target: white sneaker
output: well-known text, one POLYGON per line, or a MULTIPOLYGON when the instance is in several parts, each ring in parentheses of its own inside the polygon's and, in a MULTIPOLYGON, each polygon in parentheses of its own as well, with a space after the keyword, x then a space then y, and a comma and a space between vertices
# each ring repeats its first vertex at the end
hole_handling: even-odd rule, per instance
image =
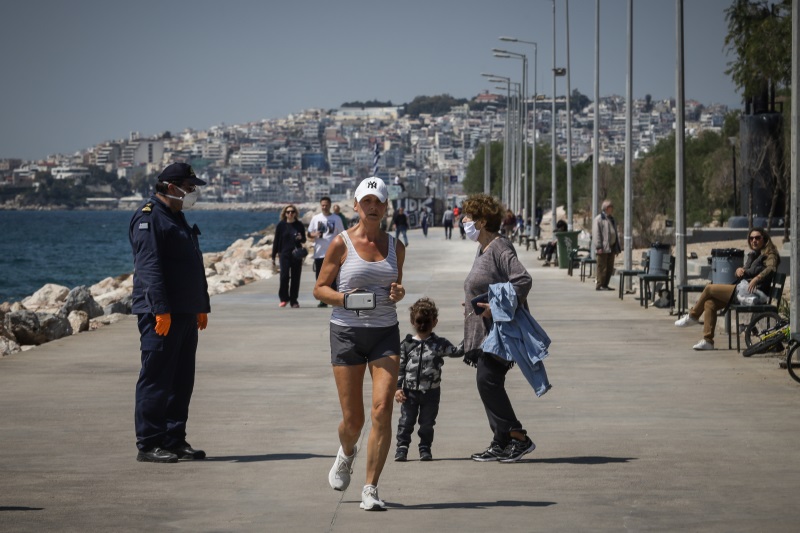
POLYGON ((379 499, 377 487, 370 485, 365 485, 362 492, 362 502, 359 507, 367 511, 383 511, 386 507, 386 503, 379 499))
POLYGON ((695 350, 714 350, 714 344, 710 342, 709 342, 705 339, 704 339, 699 342, 693 346, 694 351, 695 350))
POLYGON ((675 321, 675 326, 680 327, 686 327, 700 324, 699 321, 693 318, 688 314, 687 314, 682 317, 679 320, 675 321))
POLYGON ((345 455, 340 445, 334 464, 329 473, 329 484, 334 490, 345 491, 349 485, 352 472, 352 468, 358 448, 354 446, 353 454, 349 457, 345 455))

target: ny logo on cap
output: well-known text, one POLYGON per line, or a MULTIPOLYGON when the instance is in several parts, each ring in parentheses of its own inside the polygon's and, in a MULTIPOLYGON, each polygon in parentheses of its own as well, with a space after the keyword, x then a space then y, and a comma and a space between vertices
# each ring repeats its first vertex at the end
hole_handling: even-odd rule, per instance
POLYGON ((368 188, 377 189, 377 182, 373 181, 369 182, 368 181, 367 186, 368 188))

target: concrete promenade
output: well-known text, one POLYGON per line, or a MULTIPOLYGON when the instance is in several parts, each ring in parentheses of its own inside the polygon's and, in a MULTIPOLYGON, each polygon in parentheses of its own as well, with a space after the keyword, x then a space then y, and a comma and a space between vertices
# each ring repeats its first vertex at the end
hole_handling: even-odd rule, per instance
MULTIPOLYGON (((443 368, 442 400, 431 463, 418 462, 415 434, 408 464, 387 461, 379 489, 390 510, 371 514, 358 509, 366 459, 358 457, 351 487, 343 493, 330 490, 326 478, 338 447, 336 432, 340 412, 329 362, 328 309, 318 309, 311 295, 314 276, 309 266, 304 270, 299 309, 279 309, 276 277, 213 297, 208 330, 201 332, 195 391, 189 421, 189 442, 209 453, 208 461, 161 465, 136 463, 133 427, 134 386, 140 366, 135 318, 0 359, 0 532, 241 531, 332 532, 637 531, 797 531, 800 523, 800 414, 800 388, 773 358, 744 358, 733 351, 694 352, 690 347, 703 336, 701 328, 678 329, 665 309, 642 309, 631 296, 620 302, 616 292, 601 292, 558 269, 540 267, 536 252, 519 251, 533 278, 532 311, 554 340, 546 369, 555 388, 537 399, 518 370, 511 370, 507 383, 517 415, 529 431, 538 448, 518 464, 474 463, 468 455, 487 447, 492 436, 474 384, 475 370, 453 358, 443 368)), ((459 239, 444 241, 440 228, 433 228, 428 239, 412 230, 403 281, 409 293, 399 307, 401 333, 408 333, 407 307, 423 294, 432 297, 442 310, 437 332, 457 343, 462 337, 462 282, 472 263, 476 245, 459 239)))

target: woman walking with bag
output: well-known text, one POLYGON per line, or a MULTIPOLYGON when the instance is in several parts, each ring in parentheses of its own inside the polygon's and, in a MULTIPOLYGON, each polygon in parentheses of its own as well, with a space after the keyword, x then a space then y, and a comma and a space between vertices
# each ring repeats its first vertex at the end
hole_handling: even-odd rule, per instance
POLYGON ((298 219, 298 211, 296 207, 290 204, 283 208, 280 216, 281 220, 276 227, 272 250, 272 263, 275 264, 275 258, 279 255, 280 275, 279 293, 280 307, 285 307, 289 303, 293 309, 299 307, 298 298, 303 261, 305 256, 302 252, 306 237, 304 225, 298 219))
POLYGON ((334 238, 326 254, 314 291, 315 298, 333 307, 330 324, 331 362, 343 417, 338 428, 340 446, 328 478, 330 486, 335 490, 345 491, 348 487, 357 451, 357 445, 365 422, 364 415, 363 381, 368 367, 372 379, 371 428, 367 443, 366 482, 361 494, 361 508, 370 511, 385 510, 385 503, 378 497, 378 482, 388 454, 392 438, 391 416, 399 369, 400 337, 395 304, 405 296, 402 280, 405 247, 380 227, 388 206, 388 190, 383 181, 376 177, 364 179, 356 190, 354 208, 359 216, 359 224, 334 238), (338 291, 331 287, 336 280, 338 291))

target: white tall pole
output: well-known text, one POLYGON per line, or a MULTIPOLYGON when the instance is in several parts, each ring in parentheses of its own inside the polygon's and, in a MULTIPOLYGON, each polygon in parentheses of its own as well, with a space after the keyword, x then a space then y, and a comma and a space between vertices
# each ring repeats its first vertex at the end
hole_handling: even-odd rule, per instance
POLYGON ((800 155, 800 58, 798 58, 798 49, 800 45, 800 0, 792 0, 792 68, 791 77, 792 83, 791 106, 791 167, 790 230, 792 255, 790 269, 790 305, 792 337, 800 342, 800 305, 797 300, 800 296, 800 266, 798 262, 800 255, 800 250, 798 246, 798 235, 800 235, 800 163, 798 159, 800 155))
POLYGON ((569 22, 569 0, 565 0, 566 38, 566 111, 567 145, 566 170, 567 188, 566 192, 567 196, 566 206, 568 230, 573 231, 572 180, 572 135, 571 112, 571 90, 570 77, 571 73, 570 62, 570 45, 569 22))
POLYGON ((632 91, 633 63, 633 0, 627 0, 627 70, 626 93, 626 115, 625 164, 624 191, 625 198, 624 215, 624 268, 628 270, 632 268, 632 180, 632 116, 633 100, 632 91))
POLYGON ((556 140, 556 79, 557 75, 556 56, 556 11, 555 0, 552 0, 553 22, 553 81, 552 104, 551 129, 551 141, 552 145, 551 152, 551 205, 552 211, 551 215, 552 221, 552 231, 554 234, 557 221, 556 170, 556 153, 557 149, 556 140))
MULTIPOLYGON (((591 216, 593 217, 599 214, 599 202, 598 198, 599 190, 599 112, 600 96, 599 92, 600 68, 600 0, 596 0, 595 27, 595 67, 594 90, 594 113, 593 136, 593 160, 592 195, 592 207, 591 216)), ((593 258, 596 257, 596 252, 593 246, 591 252, 593 258)))
POLYGON ((532 160, 531 165, 532 169, 531 176, 531 225, 529 234, 530 238, 536 236, 537 199, 536 192, 536 171, 537 117, 536 110, 538 94, 537 82, 538 68, 538 45, 534 43, 534 87, 533 110, 532 153, 532 160))
POLYGON ((684 153, 685 139, 684 116, 685 105, 684 60, 684 51, 683 0, 676 0, 676 42, 677 46, 676 63, 676 157, 675 163, 676 167, 675 242, 675 282, 678 286, 687 284, 686 233, 685 198, 685 160, 684 153))

